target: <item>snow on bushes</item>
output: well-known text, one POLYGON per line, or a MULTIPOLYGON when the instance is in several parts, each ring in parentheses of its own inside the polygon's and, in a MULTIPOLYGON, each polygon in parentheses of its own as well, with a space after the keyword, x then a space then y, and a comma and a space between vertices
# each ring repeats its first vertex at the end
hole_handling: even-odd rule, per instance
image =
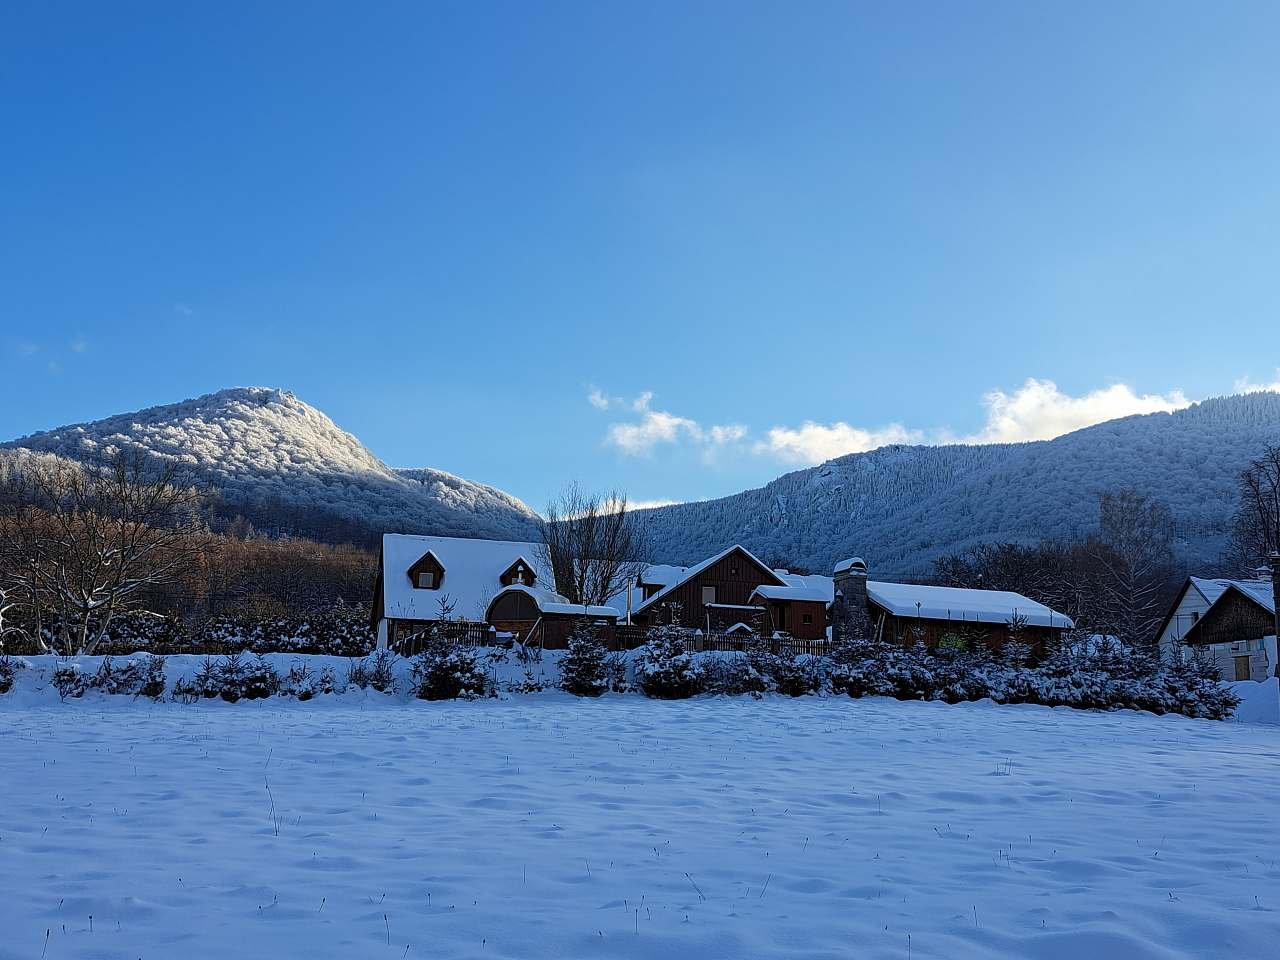
MULTIPOLYGON (((287 653, 363 657, 374 651, 376 637, 364 610, 348 606, 336 606, 303 614, 263 618, 246 613, 220 616, 190 624, 177 617, 157 615, 144 610, 127 611, 116 616, 96 649, 97 654, 120 656, 142 651, 158 654, 227 654, 242 651, 257 653, 287 653)), ((40 652, 35 644, 29 642, 16 651, 33 655, 40 652)))
POLYGON ((1239 699, 1219 680, 1215 664, 1205 658, 1175 656, 1164 662, 1130 651, 1121 651, 1108 641, 1088 646, 1064 644, 1036 668, 1024 666, 1002 659, 983 648, 972 650, 956 643, 933 651, 921 646, 903 647, 883 642, 865 641, 844 646, 833 655, 830 674, 833 688, 854 697, 887 696, 905 700, 938 700, 952 703, 990 698, 997 703, 1026 703, 1102 710, 1135 709, 1213 719, 1229 719, 1239 699))
POLYGON ((11 657, 6 654, 0 654, 0 695, 6 693, 13 687, 17 672, 25 667, 24 661, 11 657))
POLYGON ((202 698, 209 699, 220 698, 228 702, 243 700, 264 699, 278 693, 280 686, 280 676, 269 662, 256 655, 234 654, 219 660, 207 656, 195 676, 178 681, 173 688, 174 697, 190 703, 202 698))
POLYGON ((608 673, 609 653, 605 645, 600 639, 594 625, 587 622, 577 623, 567 641, 567 650, 560 663, 561 675, 561 689, 577 696, 598 697, 611 688, 608 673))
POLYGON ((361 660, 352 660, 348 671, 347 684, 363 689, 370 688, 382 693, 393 693, 395 689, 395 674, 394 667, 398 656, 389 650, 382 650, 361 660))
POLYGON ((706 678, 702 665, 686 650, 687 641, 691 633, 688 629, 674 624, 656 626, 648 631, 646 643, 639 648, 635 668, 635 683, 646 696, 659 699, 683 699, 705 692, 706 678))
POLYGON ((66 661, 56 666, 50 681, 58 692, 61 699, 78 699, 91 689, 106 694, 159 699, 163 697, 166 688, 163 657, 144 655, 117 664, 111 657, 103 657, 95 674, 87 674, 77 661, 66 661))
POLYGON ((462 644, 446 629, 435 623, 424 631, 425 646, 422 653, 412 659, 410 677, 415 697, 426 700, 476 699, 487 695, 492 688, 490 679, 481 666, 475 649, 462 644))
POLYGON ((334 694, 337 689, 336 679, 332 668, 326 665, 317 673, 304 662, 296 661, 280 680, 278 691, 280 696, 291 697, 300 701, 310 700, 318 694, 334 694))

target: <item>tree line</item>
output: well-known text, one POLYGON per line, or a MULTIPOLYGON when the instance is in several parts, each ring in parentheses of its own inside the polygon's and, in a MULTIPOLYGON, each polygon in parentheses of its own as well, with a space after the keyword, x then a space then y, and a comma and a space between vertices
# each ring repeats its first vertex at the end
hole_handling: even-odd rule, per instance
POLYGON ((324 544, 304 539, 273 540, 255 537, 252 526, 241 519, 214 533, 210 521, 217 494, 195 482, 181 464, 120 451, 96 462, 78 463, 54 456, 33 454, 4 463, 0 479, 0 641, 66 655, 91 653, 121 616, 140 611, 190 620, 234 614, 268 617, 326 608, 335 604, 364 605, 372 592, 375 556, 362 547, 324 544))
MULTIPOLYGON (((1081 632, 1112 636, 1125 645, 1154 652, 1160 625, 1184 578, 1175 555, 1175 516, 1166 504, 1134 489, 1105 492, 1099 497, 1097 531, 1072 539, 1046 540, 1036 544, 1001 543, 985 544, 941 558, 934 565, 934 579, 943 585, 1014 591, 1070 615, 1081 632)), ((1203 572, 1232 578, 1255 578, 1280 546, 1280 446, 1269 446, 1240 473, 1238 504, 1231 521, 1227 544, 1217 570, 1203 572)))

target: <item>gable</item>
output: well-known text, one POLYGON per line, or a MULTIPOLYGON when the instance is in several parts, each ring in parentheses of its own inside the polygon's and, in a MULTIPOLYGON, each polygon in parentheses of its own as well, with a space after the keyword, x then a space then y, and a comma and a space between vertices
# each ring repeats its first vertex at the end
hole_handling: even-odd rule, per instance
POLYGON ((703 587, 715 588, 715 603, 746 605, 755 589, 761 585, 786 586, 786 581, 739 544, 718 554, 686 569, 681 577, 644 601, 635 612, 656 610, 666 603, 675 602, 688 609, 701 609, 704 603, 703 587))
POLYGON ((1183 635, 1183 642, 1194 645, 1203 645, 1257 639, 1270 635, 1274 632, 1275 625, 1273 612, 1261 605, 1256 598, 1234 584, 1230 584, 1220 597, 1183 635))

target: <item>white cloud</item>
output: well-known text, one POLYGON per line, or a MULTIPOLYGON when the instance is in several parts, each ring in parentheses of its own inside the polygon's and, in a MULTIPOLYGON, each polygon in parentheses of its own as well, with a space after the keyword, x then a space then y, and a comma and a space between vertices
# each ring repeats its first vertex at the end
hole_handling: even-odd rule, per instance
POLYGON ((1258 384, 1245 377, 1236 380, 1234 386, 1234 392, 1239 393, 1274 392, 1280 392, 1280 367, 1275 370, 1277 379, 1270 383, 1258 384))
POLYGON ((598 410, 608 410, 611 404, 610 398, 597 388, 593 387, 590 391, 587 398, 589 403, 598 410))
MULTIPOLYGON (((608 427, 607 441, 630 456, 650 456, 658 446, 685 443, 701 447, 704 461, 711 462, 720 450, 737 449, 798 465, 815 464, 844 455, 867 451, 891 444, 1000 443, 1050 439, 1101 422, 1131 415, 1176 411, 1192 403, 1181 390, 1142 395, 1123 382, 1075 396, 1063 392, 1052 380, 1030 378, 1012 392, 997 388, 984 395, 985 425, 975 433, 963 436, 946 427, 924 430, 893 423, 878 427, 860 427, 842 420, 829 423, 808 420, 797 426, 779 425, 768 430, 765 438, 748 445, 749 429, 739 424, 704 426, 694 419, 651 408, 653 393, 645 391, 632 401, 607 397, 596 389, 588 399, 599 409, 629 408, 641 416, 635 421, 613 423, 608 427)), ((1242 379, 1235 384, 1237 392, 1280 389, 1280 382, 1259 385, 1242 379)))
POLYGON ((755 443, 752 450, 759 454, 768 454, 788 462, 799 464, 814 464, 847 454, 866 451, 890 444, 923 442, 923 433, 895 424, 872 430, 855 427, 842 421, 830 424, 807 421, 797 428, 775 427, 768 431, 768 440, 755 443))
POLYGON ((77 353, 83 353, 88 349, 89 345, 88 340, 82 336, 78 336, 70 342, 69 347, 72 352, 77 353))
POLYGON ((737 424, 714 425, 705 427, 693 419, 676 415, 666 411, 651 409, 652 391, 644 391, 629 403, 621 399, 602 397, 605 402, 602 406, 594 396, 588 396, 589 402, 599 410, 627 406, 640 415, 640 420, 614 423, 609 426, 606 440, 630 456, 649 456, 658 445, 673 445, 685 442, 701 447, 705 461, 713 459, 717 451, 741 441, 747 436, 747 427, 737 424))
POLYGON ((1188 406, 1191 402, 1179 389, 1166 394, 1138 394, 1126 384, 1117 384, 1076 397, 1063 393, 1053 381, 1028 378, 1022 387, 1011 393, 996 389, 986 394, 982 400, 987 409, 987 421, 983 430, 965 440, 972 443, 1018 442, 1049 439, 1101 422, 1131 415, 1173 411, 1188 406))

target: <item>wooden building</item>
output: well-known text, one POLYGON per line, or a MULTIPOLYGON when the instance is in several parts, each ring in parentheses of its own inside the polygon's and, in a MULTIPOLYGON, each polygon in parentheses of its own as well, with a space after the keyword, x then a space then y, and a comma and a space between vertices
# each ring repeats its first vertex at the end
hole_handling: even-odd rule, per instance
POLYGON ((646 569, 638 579, 639 602, 632 614, 632 622, 642 626, 662 622, 674 622, 705 633, 743 633, 785 634, 800 639, 823 640, 827 629, 827 602, 816 589, 798 589, 785 571, 775 571, 740 545, 735 545, 690 567, 655 565, 646 569))
POLYGON ((1222 677, 1227 680, 1261 680, 1278 674, 1276 636, 1276 594, 1280 590, 1269 568, 1261 567, 1255 579, 1237 579, 1189 577, 1176 597, 1157 632, 1157 643, 1166 655, 1182 647, 1193 647, 1206 651, 1217 660, 1222 677))

